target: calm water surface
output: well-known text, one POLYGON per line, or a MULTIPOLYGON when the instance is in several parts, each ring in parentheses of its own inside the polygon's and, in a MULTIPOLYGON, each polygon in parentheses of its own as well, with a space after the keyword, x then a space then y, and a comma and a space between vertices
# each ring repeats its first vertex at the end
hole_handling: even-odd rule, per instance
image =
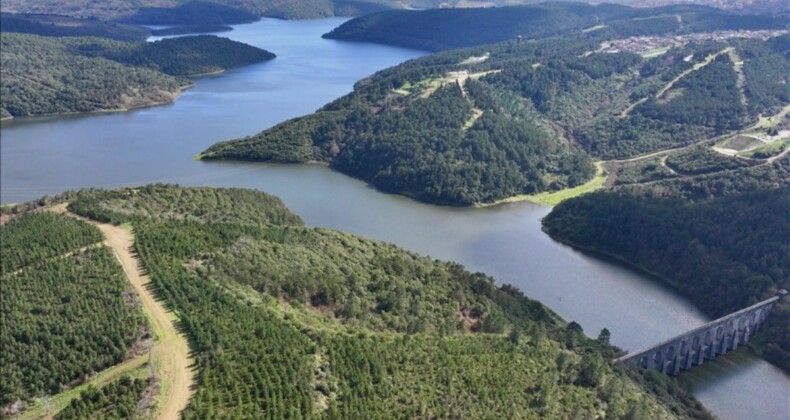
MULTIPOLYGON (((256 188, 277 195, 310 225, 334 228, 394 243, 433 257, 461 262, 472 270, 486 272, 501 281, 514 284, 532 298, 539 299, 568 320, 577 320, 592 337, 604 326, 612 331, 612 342, 632 351, 707 322, 707 318, 687 301, 638 272, 590 256, 557 243, 541 232, 540 221, 551 209, 524 203, 484 209, 453 209, 417 203, 406 198, 380 193, 363 183, 316 165, 284 165, 193 161, 193 156, 218 141, 254 134, 283 120, 315 111, 320 106, 350 91, 354 82, 378 70, 424 54, 418 51, 361 43, 345 43, 319 38, 344 20, 284 21, 266 19, 220 35, 268 49, 279 56, 274 60, 198 80, 195 87, 185 92, 174 104, 117 114, 27 119, 2 123, 0 134, 0 200, 4 203, 19 202, 72 189, 92 186, 113 187, 155 182, 256 188)), ((790 419, 790 378, 767 363, 740 351, 683 375, 683 381, 705 405, 721 419, 790 419)))

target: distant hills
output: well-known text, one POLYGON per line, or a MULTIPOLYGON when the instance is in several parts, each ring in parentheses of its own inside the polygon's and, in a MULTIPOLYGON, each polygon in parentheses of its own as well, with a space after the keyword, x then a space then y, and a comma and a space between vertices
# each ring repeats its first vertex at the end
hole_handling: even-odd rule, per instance
POLYGON ((95 36, 124 41, 143 41, 151 34, 149 29, 141 26, 102 22, 97 20, 80 19, 63 16, 39 14, 14 14, 2 12, 0 16, 0 28, 3 32, 24 33, 55 37, 68 36, 95 36))
MULTIPOLYGON (((3 0, 3 11, 10 13, 33 13, 54 14, 80 18, 91 18, 109 21, 122 21, 149 24, 231 24, 248 22, 263 16, 287 19, 303 19, 336 16, 355 16, 385 10, 409 8, 428 8, 437 7, 447 3, 441 0, 233 0, 117 0, 110 2, 87 0, 74 0, 66 2, 55 2, 47 0, 3 0)), ((485 3, 498 5, 513 4, 513 0, 492 0, 485 3)))
POLYGON ((678 34, 712 30, 785 28, 787 20, 779 17, 734 15, 713 8, 700 6, 672 6, 650 9, 642 9, 610 4, 594 6, 583 3, 552 2, 528 6, 480 9, 439 9, 415 11, 391 11, 376 13, 352 19, 324 36, 328 38, 381 43, 433 51, 452 49, 512 40, 519 36, 527 40, 561 35, 566 36, 595 28, 595 37, 625 37, 639 35, 678 34))
MULTIPOLYGON (((111 2, 88 0, 74 0, 66 2, 55 2, 47 0, 3 0, 3 13, 29 13, 50 14, 81 18, 148 24, 232 24, 248 22, 263 16, 287 19, 304 19, 334 16, 358 16, 386 10, 439 8, 455 10, 474 7, 509 6, 540 3, 544 5, 558 2, 550 0, 544 3, 539 0, 494 0, 477 2, 434 0, 133 0, 115 0, 111 2)), ((788 13, 787 6, 783 0, 614 0, 609 2, 641 7, 650 7, 674 5, 704 5, 746 13, 788 13)))
POLYGON ((785 0, 622 0, 618 1, 613 2, 621 2, 638 7, 653 7, 674 4, 689 4, 704 5, 737 12, 746 13, 775 13, 787 15, 790 11, 790 7, 785 0))
POLYGON ((134 10, 134 13, 117 17, 113 19, 121 22, 148 25, 184 25, 207 24, 219 24, 223 25, 254 22, 259 19, 258 15, 250 11, 233 7, 219 3, 194 1, 182 3, 174 7, 144 7, 134 10))

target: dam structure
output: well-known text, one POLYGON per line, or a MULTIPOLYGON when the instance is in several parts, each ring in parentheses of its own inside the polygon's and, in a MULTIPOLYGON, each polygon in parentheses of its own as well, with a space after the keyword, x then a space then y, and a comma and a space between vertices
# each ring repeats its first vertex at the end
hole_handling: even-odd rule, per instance
POLYGON ((712 360, 717 356, 736 349, 740 345, 747 342, 758 330, 769 314, 772 308, 787 295, 788 291, 782 289, 777 292, 775 296, 738 311, 714 320, 680 335, 676 336, 644 349, 627 354, 614 360, 614 363, 636 368, 650 369, 671 375, 676 375, 682 370, 687 370, 708 360, 712 360))

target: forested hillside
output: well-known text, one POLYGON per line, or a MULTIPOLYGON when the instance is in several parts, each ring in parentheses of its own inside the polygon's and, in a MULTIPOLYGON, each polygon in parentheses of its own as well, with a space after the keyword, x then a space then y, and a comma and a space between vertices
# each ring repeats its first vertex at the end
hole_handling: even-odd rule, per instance
POLYGON ((779 14, 787 12, 787 4, 782 0, 733 0, 729 1, 713 0, 614 0, 613 3, 623 3, 639 7, 651 7, 669 4, 706 4, 711 6, 735 11, 746 14, 779 14))
POLYGON ((0 13, 0 28, 4 32, 28 33, 37 35, 58 37, 65 36, 93 36, 104 37, 124 41, 143 41, 151 34, 147 27, 102 22, 95 20, 68 18, 64 16, 33 14, 20 14, 0 13))
MULTIPOLYGON (((15 13, 42 13, 62 15, 81 18, 97 18, 101 20, 117 20, 151 25, 164 24, 233 24, 253 21, 262 16, 286 19, 310 19, 333 16, 354 16, 384 10, 408 8, 426 8, 439 7, 443 2, 439 0, 114 0, 110 1, 78 0, 55 2, 48 0, 3 0, 3 11, 15 13)), ((520 0, 494 0, 485 4, 519 4, 520 0)), ((525 4, 535 0, 525 0, 525 4)))
POLYGON ((173 101, 181 89, 192 85, 191 81, 180 76, 213 72, 272 59, 274 55, 266 51, 227 39, 208 36, 185 37, 154 42, 123 42, 102 38, 54 38, 3 32, 0 56, 2 67, 0 106, 3 115, 20 116, 80 112, 89 112, 128 109, 173 101))
POLYGON ((122 361, 145 348, 137 342, 149 334, 142 311, 121 269, 111 252, 99 243, 104 239, 97 228, 65 216, 42 212, 17 217, 1 227, 2 245, 0 260, 2 267, 0 303, 3 322, 0 331, 0 378, 0 408, 4 412, 9 405, 18 404, 10 412, 36 397, 56 394, 84 381, 89 375, 122 361))
POLYGON ((350 20, 324 36, 336 39, 381 43, 433 51, 438 51, 513 40, 518 36, 528 39, 541 39, 549 36, 579 34, 588 32, 596 36, 609 35, 623 37, 639 35, 680 34, 705 31, 739 29, 776 28, 781 29, 785 27, 784 19, 764 16, 745 16, 730 14, 714 8, 698 6, 672 6, 650 9, 640 9, 610 4, 594 5, 575 2, 548 2, 530 6, 474 9, 441 9, 388 11, 366 15, 350 20))
POLYGON ((98 42, 79 44, 72 46, 72 51, 84 56, 103 57, 130 66, 154 69, 169 75, 180 76, 188 76, 215 72, 273 59, 276 55, 264 50, 225 38, 208 35, 197 35, 185 37, 171 38, 149 43, 121 44, 98 42))
POLYGON ((120 419, 133 418, 139 411, 140 400, 144 397, 144 393, 150 386, 150 379, 139 379, 128 376, 124 377, 99 389, 91 387, 80 393, 79 398, 74 399, 66 408, 58 413, 54 418, 60 420, 100 418, 107 419, 120 419))
MULTIPOLYGON (((323 161, 340 171, 365 180, 386 191, 396 192, 425 201, 453 205, 492 202, 516 195, 554 191, 583 184, 595 174, 591 158, 620 159, 674 147, 680 147, 739 130, 757 121, 760 115, 774 115, 790 102, 790 34, 762 41, 755 39, 730 39, 680 45, 657 55, 604 51, 599 38, 554 40, 518 44, 513 42, 440 53, 387 69, 359 82, 352 93, 323 107, 317 113, 289 121, 254 136, 214 145, 203 153, 204 159, 230 159, 290 162, 323 161)), ((709 169, 695 168, 689 171, 713 171, 750 164, 745 160, 722 163, 713 158, 709 169)))
MULTIPOLYGON (((711 316, 722 316, 771 296, 780 288, 790 289, 790 161, 790 156, 776 163, 757 168, 744 168, 693 179, 662 181, 655 184, 586 195, 560 204, 543 221, 545 230, 554 237, 570 244, 616 256, 659 275, 674 287, 691 297, 693 301, 711 316)), ((783 304, 772 316, 758 343, 758 350, 769 360, 790 371, 790 306, 783 304)))
MULTIPOLYGON (((184 414, 185 418, 288 416, 296 417, 371 418, 385 416, 482 418, 491 416, 532 417, 582 417, 598 415, 639 418, 705 418, 708 414, 664 376, 614 370, 604 360, 615 351, 604 342, 586 338, 576 323, 567 325, 552 312, 510 286, 498 287, 486 275, 469 273, 456 264, 434 261, 388 245, 333 231, 305 227, 275 199, 262 200, 258 217, 252 205, 227 208, 222 203, 241 197, 244 203, 263 193, 151 186, 111 192, 89 191, 78 193, 71 206, 74 211, 104 220, 133 223, 136 239, 135 248, 160 297, 180 315, 181 325, 192 343, 198 370, 196 392, 184 414), (198 209, 206 205, 206 217, 198 209), (658 394, 646 389, 663 389, 658 394)), ((107 395, 134 393, 134 384, 127 383, 128 393, 116 385, 107 395)), ((75 402, 73 410, 92 410, 91 405, 75 402)))

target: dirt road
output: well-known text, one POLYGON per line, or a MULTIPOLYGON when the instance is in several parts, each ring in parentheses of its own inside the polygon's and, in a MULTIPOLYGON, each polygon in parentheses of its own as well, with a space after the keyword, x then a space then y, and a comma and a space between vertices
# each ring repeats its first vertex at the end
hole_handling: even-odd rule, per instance
MULTIPOLYGON (((655 94, 655 98, 659 99, 678 82, 689 74, 702 68, 713 62, 719 55, 727 54, 735 50, 731 47, 728 47, 718 52, 710 55, 701 62, 696 64, 691 68, 684 71, 666 84, 655 94)), ((645 97, 627 107, 619 116, 622 118, 627 117, 631 111, 639 105, 647 101, 650 97, 645 97)))
POLYGON ((84 220, 100 228, 106 239, 104 243, 112 249, 131 284, 139 296, 154 331, 157 336, 157 341, 151 351, 151 356, 162 386, 158 400, 156 418, 167 420, 179 418, 179 413, 186 407, 191 396, 195 377, 192 367, 193 363, 186 338, 178 333, 175 326, 176 319, 174 315, 166 310, 162 303, 156 300, 152 293, 146 286, 151 280, 140 272, 140 261, 132 252, 134 237, 131 231, 126 228, 88 220, 67 211, 66 204, 61 204, 51 210, 84 220))

